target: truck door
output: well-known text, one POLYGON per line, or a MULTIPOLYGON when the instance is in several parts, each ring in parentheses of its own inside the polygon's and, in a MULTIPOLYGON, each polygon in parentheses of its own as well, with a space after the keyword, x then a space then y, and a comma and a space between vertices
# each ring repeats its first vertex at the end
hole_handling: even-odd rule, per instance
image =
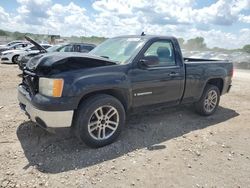
POLYGON ((169 40, 160 40, 160 39, 151 43, 143 50, 139 56, 137 64, 134 69, 130 72, 130 76, 132 84, 133 105, 134 107, 144 105, 154 104, 161 103, 168 103, 172 105, 176 104, 180 101, 182 94, 182 87, 184 83, 184 69, 179 64, 176 59, 173 43, 169 40), (158 58, 158 64, 142 67, 139 65, 140 60, 148 56, 153 56, 158 58))

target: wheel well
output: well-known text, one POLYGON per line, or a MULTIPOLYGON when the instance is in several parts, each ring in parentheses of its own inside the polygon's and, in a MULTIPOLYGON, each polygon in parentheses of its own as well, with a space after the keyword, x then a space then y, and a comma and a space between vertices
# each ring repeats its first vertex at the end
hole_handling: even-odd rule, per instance
POLYGON ((211 79, 206 83, 212 85, 217 86, 220 92, 221 93, 222 93, 223 87, 223 83, 224 85, 223 80, 224 79, 218 78, 213 78, 215 79, 211 79))
POLYGON ((82 97, 79 103, 79 104, 83 101, 89 98, 90 97, 91 97, 98 94, 105 94, 110 95, 114 97, 120 101, 124 107, 125 111, 127 111, 128 107, 128 101, 127 103, 128 99, 127 98, 122 91, 114 89, 109 89, 105 90, 95 91, 87 94, 82 97))
POLYGON ((12 60, 13 63, 14 56, 15 57, 20 56, 17 54, 13 56, 11 60, 12 60))

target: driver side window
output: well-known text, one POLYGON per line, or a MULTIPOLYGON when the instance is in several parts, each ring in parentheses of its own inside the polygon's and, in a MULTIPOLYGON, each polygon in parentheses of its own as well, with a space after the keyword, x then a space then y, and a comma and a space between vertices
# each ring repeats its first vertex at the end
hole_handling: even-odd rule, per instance
POLYGON ((169 41, 159 41, 152 43, 150 47, 148 48, 144 54, 144 57, 149 56, 156 56, 159 60, 159 64, 155 65, 152 66, 155 67, 171 66, 175 66, 176 65, 174 53, 173 46, 171 42, 169 41))

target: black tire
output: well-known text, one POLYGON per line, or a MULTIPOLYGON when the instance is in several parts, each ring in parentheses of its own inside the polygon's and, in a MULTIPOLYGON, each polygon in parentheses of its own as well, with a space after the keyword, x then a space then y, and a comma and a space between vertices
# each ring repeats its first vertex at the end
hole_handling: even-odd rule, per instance
POLYGON ((220 93, 219 88, 213 85, 207 84, 200 99, 196 104, 195 102, 195 109, 197 113, 204 116, 208 116, 212 114, 217 110, 220 99, 220 93), (207 102, 209 93, 213 93, 215 95, 216 92, 217 98, 216 102, 214 101, 213 100, 213 104, 210 104, 214 106, 212 109, 211 105, 209 108, 211 107, 211 109, 209 111, 207 107, 209 105, 205 102, 207 102))
POLYGON ((18 62, 18 56, 20 55, 16 55, 12 57, 12 62, 15 64, 19 63, 18 62))
MULTIPOLYGON (((120 134, 123 127, 125 123, 125 111, 123 106, 119 100, 109 95, 103 94, 98 94, 94 96, 87 99, 80 104, 78 108, 74 117, 74 124, 73 126, 75 130, 76 136, 87 145, 91 147, 102 147, 111 143, 115 141, 120 134), (109 132, 114 132, 107 138, 94 138, 96 132, 100 137, 99 131, 102 135, 109 132), (115 130, 109 128, 109 122, 111 118, 115 118, 112 122, 116 121, 115 130), (107 111, 112 109, 116 113, 107 121, 108 116, 107 111), (98 123, 93 126, 96 127, 91 133, 90 129, 90 125, 93 118, 94 123, 98 121, 98 123), (99 115, 99 111, 101 108, 103 113, 106 117, 100 122, 99 115), (107 123, 102 122, 106 120, 107 123), (94 113, 97 112, 98 116, 94 113)), ((111 123, 113 129, 113 125, 111 123)), ((113 114, 112 110, 111 113, 113 114)))

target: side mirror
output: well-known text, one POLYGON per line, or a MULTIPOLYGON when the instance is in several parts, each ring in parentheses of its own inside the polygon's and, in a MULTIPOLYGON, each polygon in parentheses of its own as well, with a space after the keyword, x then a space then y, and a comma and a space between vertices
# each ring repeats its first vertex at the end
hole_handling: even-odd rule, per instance
POLYGON ((144 66, 145 68, 145 66, 148 67, 156 65, 160 64, 159 63, 159 58, 156 56, 145 56, 144 58, 139 61, 140 65, 144 66))

